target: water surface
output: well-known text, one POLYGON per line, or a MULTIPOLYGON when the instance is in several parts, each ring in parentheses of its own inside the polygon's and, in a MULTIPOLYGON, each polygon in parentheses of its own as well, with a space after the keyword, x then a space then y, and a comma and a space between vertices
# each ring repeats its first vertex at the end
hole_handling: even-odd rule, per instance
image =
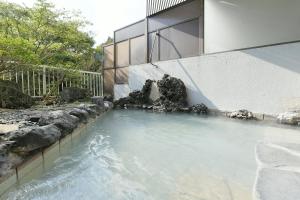
POLYGON ((245 200, 252 199, 252 188, 254 183, 256 171, 255 152, 255 145, 260 141, 300 142, 298 129, 287 129, 266 125, 235 121, 222 118, 205 118, 193 115, 177 114, 164 114, 148 113, 141 111, 112 111, 100 119, 86 130, 87 134, 72 143, 72 147, 65 148, 63 155, 56 160, 52 168, 44 172, 42 176, 26 182, 14 188, 3 198, 19 200, 78 200, 177 200, 245 200))

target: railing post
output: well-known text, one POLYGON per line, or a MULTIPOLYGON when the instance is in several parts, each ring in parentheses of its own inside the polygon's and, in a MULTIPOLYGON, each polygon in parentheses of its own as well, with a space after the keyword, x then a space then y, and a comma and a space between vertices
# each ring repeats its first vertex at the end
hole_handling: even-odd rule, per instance
POLYGON ((21 77, 22 87, 22 92, 25 93, 24 84, 24 73, 22 69, 21 73, 21 77))
POLYGON ((46 83, 47 85, 46 80, 46 68, 47 67, 43 66, 43 94, 44 96, 47 92, 46 89, 47 91, 46 83))
POLYGON ((28 69, 27 72, 27 87, 28 91, 27 91, 29 96, 31 96, 30 89, 30 74, 28 69))

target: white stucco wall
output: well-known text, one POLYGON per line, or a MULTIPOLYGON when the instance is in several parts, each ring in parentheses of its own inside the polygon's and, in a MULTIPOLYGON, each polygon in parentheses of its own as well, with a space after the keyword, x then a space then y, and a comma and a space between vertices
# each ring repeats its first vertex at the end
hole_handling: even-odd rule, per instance
POLYGON ((230 111, 241 109, 247 109, 257 113, 276 114, 290 110, 300 109, 300 43, 289 44, 234 52, 207 55, 177 60, 166 61, 156 63, 159 67, 157 68, 149 64, 130 66, 129 71, 129 85, 115 86, 115 96, 118 97, 127 95, 129 91, 141 89, 146 79, 159 80, 166 73, 179 78, 185 82, 188 92, 189 104, 205 103, 209 108, 230 111))
POLYGON ((299 24, 300 18, 300 14, 299 10, 300 4, 300 0, 219 0, 205 0, 204 34, 205 42, 205 53, 212 53, 246 48, 293 41, 300 41, 300 28, 299 24))

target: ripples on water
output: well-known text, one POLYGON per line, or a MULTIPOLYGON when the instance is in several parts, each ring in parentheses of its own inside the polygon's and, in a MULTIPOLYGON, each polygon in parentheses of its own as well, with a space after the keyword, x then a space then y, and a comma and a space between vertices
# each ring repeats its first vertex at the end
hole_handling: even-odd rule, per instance
POLYGON ((171 115, 148 113, 137 111, 113 111, 87 129, 87 134, 78 141, 74 141, 72 147, 64 152, 62 156, 55 161, 55 165, 41 177, 25 183, 11 190, 5 198, 15 200, 86 200, 100 199, 105 200, 211 200, 251 199, 252 186, 254 181, 256 168, 254 149, 256 143, 269 137, 270 133, 282 140, 282 135, 295 135, 297 131, 247 123, 236 122, 217 118, 202 118, 197 116, 183 115, 171 115))

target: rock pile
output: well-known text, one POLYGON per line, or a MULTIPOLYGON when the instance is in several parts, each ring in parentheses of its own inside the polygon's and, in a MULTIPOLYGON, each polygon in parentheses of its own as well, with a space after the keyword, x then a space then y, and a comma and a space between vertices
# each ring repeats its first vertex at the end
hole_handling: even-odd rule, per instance
POLYGON ((241 110, 237 111, 229 113, 228 117, 230 118, 244 120, 251 120, 255 119, 255 118, 252 112, 251 112, 247 110, 241 110))
POLYGON ((182 112, 202 114, 208 114, 208 108, 203 104, 195 105, 191 107, 188 107, 187 102, 187 95, 186 88, 183 82, 179 79, 168 75, 164 75, 162 79, 157 82, 158 93, 157 99, 153 99, 152 93, 156 93, 154 86, 154 81, 150 80, 147 80, 141 91, 135 91, 130 93, 128 97, 122 98, 114 102, 114 106, 117 108, 136 108, 141 109, 152 110, 158 112, 182 112))
POLYGON ((168 75, 163 75, 165 76, 161 80, 157 82, 157 87, 158 85, 160 95, 159 99, 154 102, 154 110, 159 111, 170 112, 174 112, 181 111, 182 109, 187 107, 187 97, 186 88, 184 84, 181 80, 174 77, 172 77, 168 75))
POLYGON ((300 127, 300 111, 295 111, 291 112, 288 112, 280 114, 277 118, 278 122, 283 124, 292 125, 299 125, 300 127))
POLYGON ((33 102, 32 98, 28 95, 23 93, 21 90, 20 86, 15 83, 11 81, 8 81, 0 80, 0 107, 3 108, 15 109, 22 108, 28 108, 32 106, 34 102, 33 102))
POLYGON ((48 147, 74 131, 81 122, 86 123, 88 119, 104 112, 110 108, 105 106, 110 106, 111 104, 104 102, 104 106, 101 106, 93 104, 82 104, 78 106, 58 107, 58 110, 41 110, 29 111, 23 110, 23 114, 18 112, 18 121, 26 119, 26 123, 21 122, 26 125, 15 131, 12 131, 4 134, 0 134, 0 177, 6 174, 11 170, 28 158, 48 147))
POLYGON ((153 80, 146 80, 145 84, 142 89, 141 91, 135 91, 131 93, 130 93, 128 97, 122 98, 114 102, 115 107, 124 108, 133 107, 142 108, 144 104, 145 105, 149 105, 152 103, 149 97, 151 90, 153 80))

